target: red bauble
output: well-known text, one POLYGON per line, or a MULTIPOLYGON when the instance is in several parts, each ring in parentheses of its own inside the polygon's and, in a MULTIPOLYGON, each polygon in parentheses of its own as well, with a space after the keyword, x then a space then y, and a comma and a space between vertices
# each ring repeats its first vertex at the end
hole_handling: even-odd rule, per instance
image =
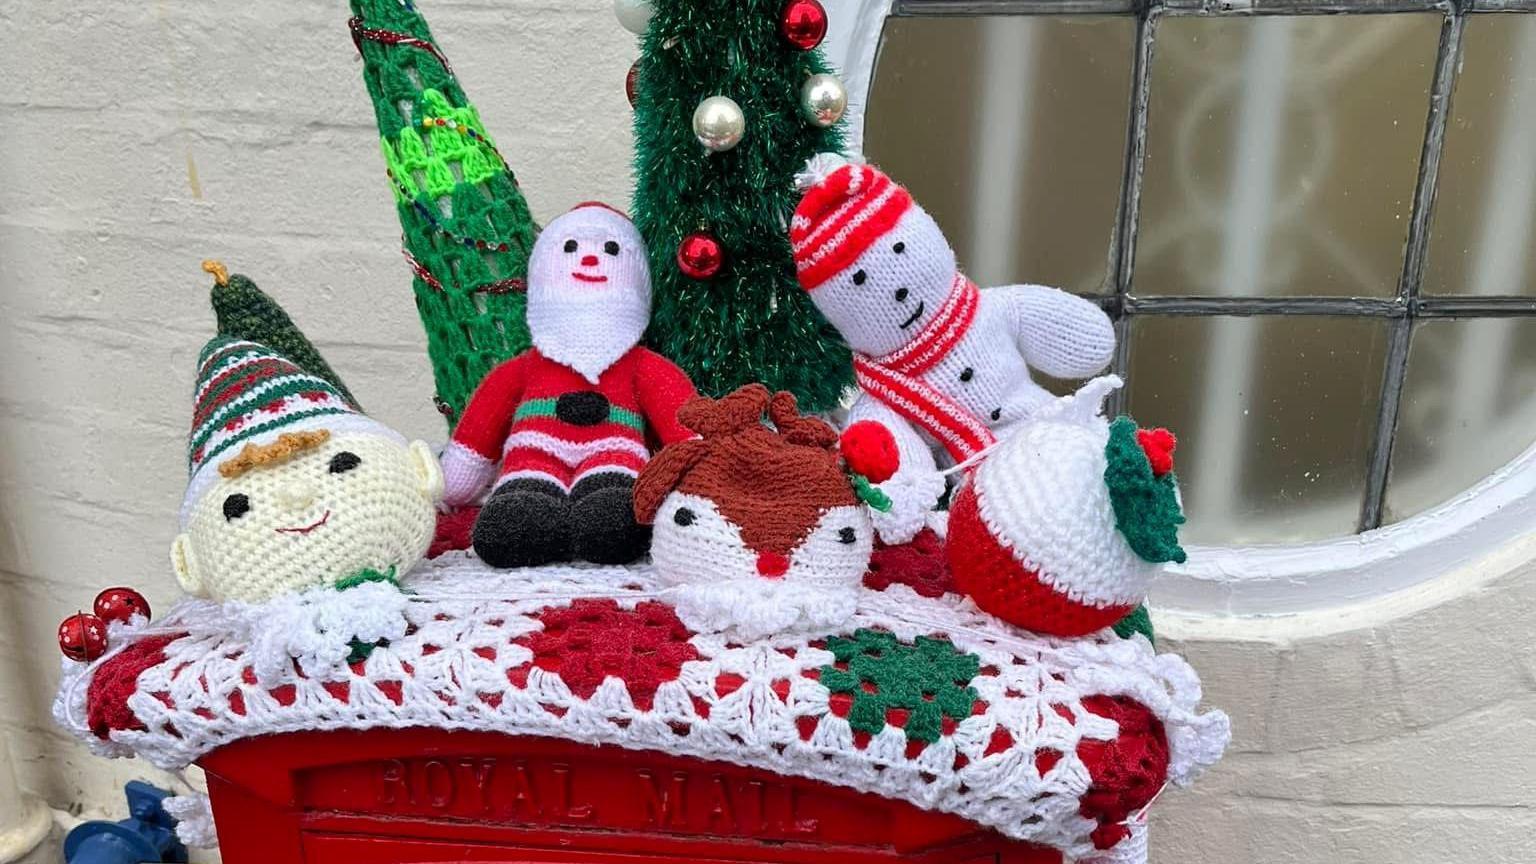
POLYGON ((134 615, 141 615, 147 618, 151 617, 151 609, 146 599, 136 590, 125 587, 113 587, 104 590, 97 595, 93 604, 93 612, 104 621, 127 623, 134 615))
POLYGON ((625 92, 632 109, 636 106, 636 99, 638 79, 640 67, 640 61, 637 59, 632 65, 626 75, 625 82, 625 92))
POLYGON ((716 275, 721 269, 724 259, 723 249, 719 241, 711 234, 706 231, 699 231, 686 236, 678 247, 677 262, 680 269, 684 274, 694 279, 708 279, 716 275))
POLYGON ((816 47, 823 41, 828 29, 828 19, 826 11, 818 0, 789 0, 781 14, 780 31, 784 38, 799 50, 810 50, 816 47))
POLYGON ((60 649, 65 656, 73 660, 84 662, 95 660, 105 653, 107 645, 107 625, 99 616, 80 612, 66 618, 59 626, 58 637, 60 649))
POLYGON ((899 466, 899 453, 893 436, 886 427, 872 420, 863 420, 850 425, 841 435, 840 446, 844 459, 850 470, 864 476, 870 483, 883 483, 895 474, 899 466))

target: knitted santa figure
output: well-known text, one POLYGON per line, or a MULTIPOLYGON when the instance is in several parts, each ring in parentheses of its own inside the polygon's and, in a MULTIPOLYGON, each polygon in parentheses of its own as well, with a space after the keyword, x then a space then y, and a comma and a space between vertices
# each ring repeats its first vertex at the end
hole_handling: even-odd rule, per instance
POLYGON ((492 486, 472 532, 473 547, 483 560, 496 567, 529 566, 570 558, 612 564, 632 562, 644 552, 648 532, 634 520, 631 495, 635 476, 650 456, 650 442, 671 443, 691 435, 676 419, 677 409, 695 394, 688 377, 667 359, 637 344, 649 320, 651 291, 646 251, 638 231, 626 216, 603 204, 587 202, 546 225, 534 247, 529 263, 527 319, 534 347, 490 371, 471 398, 442 456, 448 505, 468 505, 492 486))
POLYGON ((1174 437, 1165 429, 1140 429, 1126 416, 1110 422, 1099 412, 1103 400, 1121 381, 1108 375, 1047 406, 985 456, 970 481, 956 495, 950 511, 947 548, 956 585, 986 611, 1019 626, 1051 635, 1080 637, 1125 619, 1145 599, 1151 579, 1163 562, 1186 560, 1176 534, 1183 521, 1173 470, 1174 437))
POLYGON ((983 291, 957 270, 954 253, 933 219, 895 181, 871 166, 850 164, 831 154, 818 154, 798 180, 806 194, 793 215, 790 234, 799 280, 818 308, 853 348, 860 393, 850 412, 849 421, 873 420, 894 434, 900 451, 900 471, 881 488, 893 501, 891 512, 874 516, 881 539, 891 544, 909 541, 922 527, 945 487, 935 459, 956 464, 972 457, 1053 397, 1030 378, 1031 368, 1059 378, 1083 378, 1100 372, 1111 358, 1115 340, 1110 320, 1095 304, 1056 289, 1035 285, 1004 286, 983 291))

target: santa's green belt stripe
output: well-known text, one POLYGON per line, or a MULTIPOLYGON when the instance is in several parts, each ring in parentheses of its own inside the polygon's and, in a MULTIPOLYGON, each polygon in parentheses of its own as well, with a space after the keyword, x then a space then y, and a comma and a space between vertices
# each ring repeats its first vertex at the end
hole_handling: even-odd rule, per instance
MULTIPOLYGON (((514 415, 514 423, 529 418, 557 418, 557 401, 555 397, 527 400, 519 406, 514 415)), ((632 410, 609 404, 607 408, 607 422, 612 422, 627 426, 643 434, 646 430, 645 421, 641 415, 632 410)))

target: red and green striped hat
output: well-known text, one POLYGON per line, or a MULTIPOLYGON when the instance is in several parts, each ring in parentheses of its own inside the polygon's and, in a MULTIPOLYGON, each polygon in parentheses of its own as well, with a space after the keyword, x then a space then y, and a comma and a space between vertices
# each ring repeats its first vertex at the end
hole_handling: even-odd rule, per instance
POLYGON ((307 371, 282 354, 262 344, 228 336, 219 336, 207 343, 200 355, 188 452, 189 484, 181 511, 181 523, 185 526, 198 499, 219 479, 218 464, 240 453, 246 444, 265 445, 274 442, 281 434, 325 429, 334 434, 359 431, 379 434, 405 442, 401 436, 356 410, 337 386, 327 379, 307 371))

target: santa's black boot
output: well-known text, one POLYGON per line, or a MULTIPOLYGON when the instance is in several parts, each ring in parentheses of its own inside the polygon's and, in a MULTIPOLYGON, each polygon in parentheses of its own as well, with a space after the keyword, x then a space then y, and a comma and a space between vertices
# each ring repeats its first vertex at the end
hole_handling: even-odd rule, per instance
POLYGON ((627 564, 640 558, 649 549, 650 527, 636 523, 633 506, 633 477, 617 473, 601 473, 582 478, 572 489, 570 514, 573 554, 577 559, 600 564, 627 564))
POLYGON ((482 507, 472 531, 472 544, 478 556, 490 566, 501 568, 533 566, 569 559, 571 550, 570 527, 570 504, 564 490, 553 482, 524 478, 502 483, 482 507))

